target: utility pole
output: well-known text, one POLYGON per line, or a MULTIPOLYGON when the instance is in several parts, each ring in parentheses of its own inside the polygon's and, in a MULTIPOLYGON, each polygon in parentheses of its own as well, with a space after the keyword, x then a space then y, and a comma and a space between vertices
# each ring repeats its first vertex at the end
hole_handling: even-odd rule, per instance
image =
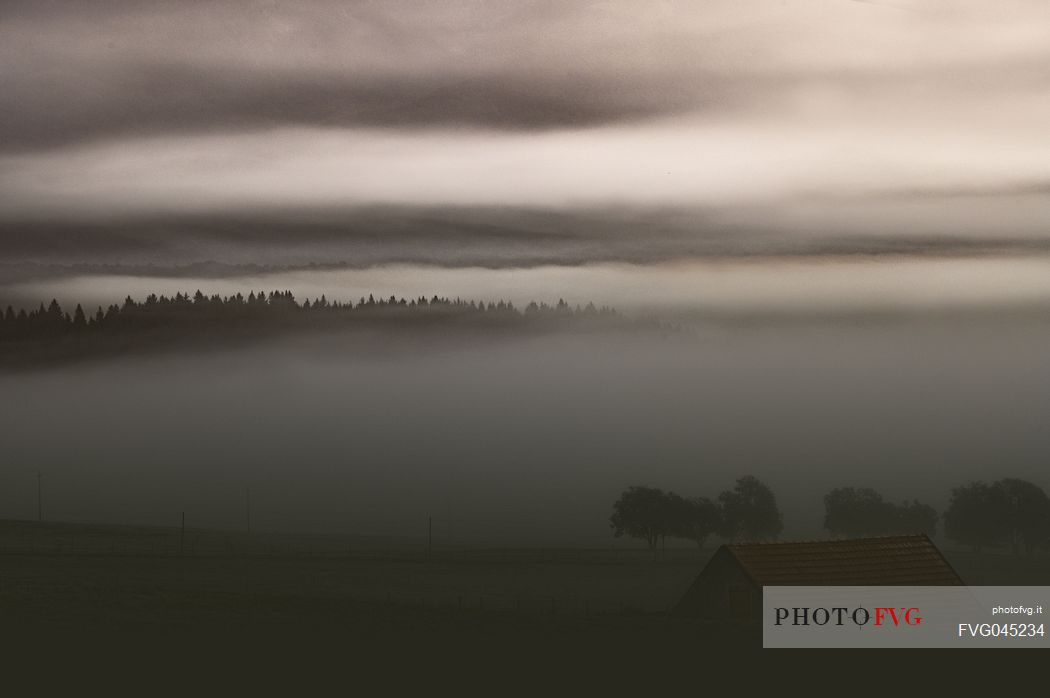
POLYGON ((37 492, 37 496, 38 522, 42 522, 42 473, 38 470, 37 477, 38 485, 37 492))
POLYGON ((245 490, 245 520, 246 530, 249 534, 251 531, 251 511, 250 488, 246 487, 245 490))
POLYGON ((430 561, 432 554, 432 517, 428 514, 428 533, 427 556, 427 560, 430 561))
POLYGON ((179 546, 179 554, 182 555, 184 551, 185 529, 185 512, 181 512, 181 524, 179 546))

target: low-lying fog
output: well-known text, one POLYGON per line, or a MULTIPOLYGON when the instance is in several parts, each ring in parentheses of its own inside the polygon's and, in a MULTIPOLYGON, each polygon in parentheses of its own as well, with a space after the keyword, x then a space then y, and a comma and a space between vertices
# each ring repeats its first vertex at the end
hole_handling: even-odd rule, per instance
POLYGON ((45 519, 176 524, 183 509, 191 526, 240 527, 244 519, 244 490, 250 486, 255 530, 310 530, 423 538, 428 514, 434 517, 436 542, 513 544, 612 543, 607 522, 611 502, 626 485, 643 484, 712 497, 746 473, 770 482, 782 503, 788 537, 820 535, 823 493, 838 485, 874 486, 893 499, 918 497, 942 509, 950 487, 973 478, 1023 477, 1049 486, 1050 442, 1045 433, 1050 413, 1050 316, 1029 313, 961 317, 933 315, 703 324, 674 336, 616 334, 375 342, 363 348, 340 336, 283 341, 236 351, 124 359, 0 376, 0 517, 35 518, 37 469, 43 473, 45 519))
POLYGON ((560 298, 583 304, 592 301, 625 310, 667 315, 700 313, 705 315, 851 313, 876 311, 966 309, 1035 304, 1050 309, 1050 255, 966 257, 883 256, 791 257, 685 261, 656 264, 600 264, 494 268, 399 264, 363 268, 279 270, 221 278, 182 276, 81 275, 41 276, 18 280, 0 278, 0 304, 33 307, 54 297, 67 307, 83 302, 85 309, 121 302, 127 294, 140 299, 151 293, 172 295, 202 289, 205 293, 229 295, 250 290, 291 289, 300 300, 325 294, 329 300, 355 301, 374 292, 378 297, 434 295, 490 300, 505 299, 522 306, 532 300, 554 303, 560 298))

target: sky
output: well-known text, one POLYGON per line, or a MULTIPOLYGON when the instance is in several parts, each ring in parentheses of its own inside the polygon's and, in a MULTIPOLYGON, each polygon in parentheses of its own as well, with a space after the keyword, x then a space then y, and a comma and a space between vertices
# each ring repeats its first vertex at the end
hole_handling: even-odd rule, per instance
POLYGON ((6 279, 28 262, 55 264, 294 266, 332 264, 358 269, 393 263, 502 269, 620 263, 646 265, 715 259, 858 256, 1016 258, 1050 252, 1050 137, 1050 9, 1044 1, 782 0, 678 2, 328 2, 10 2, 0 8, 0 241, 6 279))
POLYGON ((265 526, 391 532, 417 530, 423 511, 460 512, 456 541, 505 530, 525 539, 608 541, 608 504, 626 485, 641 484, 712 496, 748 472, 770 483, 782 498, 790 536, 820 536, 821 495, 835 486, 874 486, 896 501, 915 496, 942 508, 953 485, 1014 475, 1046 483, 1050 316, 1050 6, 1045 0, 338 1, 3 0, 0 14, 0 307, 84 303, 88 310, 134 295, 291 289, 297 297, 354 300, 369 294, 605 304, 681 322, 682 335, 459 339, 375 346, 299 337, 230 355, 151 356, 0 375, 0 423, 12 425, 0 446, 0 516, 31 517, 36 471, 46 472, 58 519, 163 522, 182 509, 217 527, 250 484, 265 526))

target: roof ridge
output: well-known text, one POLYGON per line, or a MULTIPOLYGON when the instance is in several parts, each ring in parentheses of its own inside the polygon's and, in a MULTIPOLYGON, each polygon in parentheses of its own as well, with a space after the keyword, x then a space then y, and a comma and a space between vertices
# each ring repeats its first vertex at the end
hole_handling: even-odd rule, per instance
POLYGON ((872 536, 857 538, 808 539, 736 542, 723 544, 727 547, 732 548, 741 547, 780 546, 787 545, 812 544, 857 543, 871 541, 882 541, 906 539, 910 540, 923 539, 932 542, 927 534, 921 533, 917 534, 906 534, 879 536, 872 536))

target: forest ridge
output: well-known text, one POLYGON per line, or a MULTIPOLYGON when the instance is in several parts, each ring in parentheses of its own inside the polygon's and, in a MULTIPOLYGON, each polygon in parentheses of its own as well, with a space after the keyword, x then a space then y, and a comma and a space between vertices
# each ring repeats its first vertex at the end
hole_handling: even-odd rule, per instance
POLYGON ((492 329, 538 330, 573 327, 652 326, 652 322, 629 320, 610 307, 569 305, 564 299, 555 304, 531 302, 521 310, 508 301, 487 302, 435 296, 407 299, 394 296, 377 299, 372 295, 355 302, 328 301, 326 297, 298 302, 291 291, 250 292, 246 297, 239 293, 231 296, 207 295, 198 290, 195 294, 177 293, 173 297, 151 294, 139 302, 129 296, 123 301, 87 314, 79 303, 70 314, 55 300, 34 310, 7 308, 0 316, 0 360, 11 364, 106 353, 139 350, 193 341, 224 341, 289 333, 360 328, 401 328, 452 327, 464 329, 492 329))

